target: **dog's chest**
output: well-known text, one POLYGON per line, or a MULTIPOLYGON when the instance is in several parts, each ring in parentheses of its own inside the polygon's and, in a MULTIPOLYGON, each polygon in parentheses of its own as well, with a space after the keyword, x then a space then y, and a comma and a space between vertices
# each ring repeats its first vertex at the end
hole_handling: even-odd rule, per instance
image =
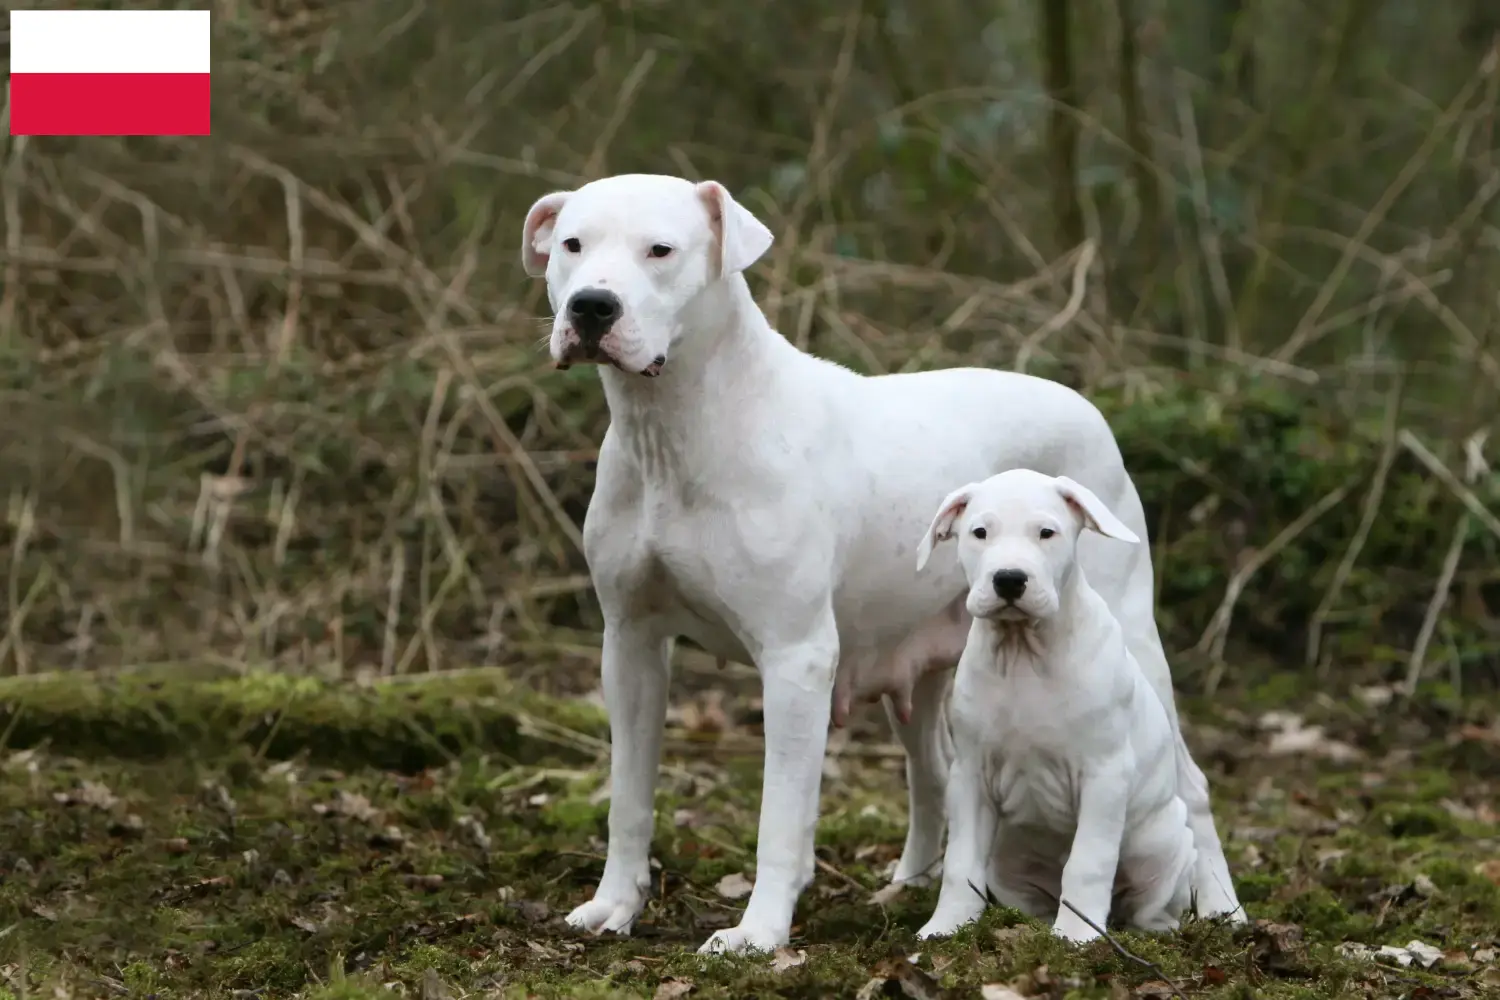
POLYGON ((956 694, 956 714, 961 720, 960 737, 977 742, 990 795, 1001 817, 1009 824, 1069 833, 1075 826, 1081 780, 1091 764, 1118 750, 1121 740, 1107 707, 1082 698, 1070 685, 1031 673, 1029 668, 1019 668, 1003 679, 991 677, 979 684, 962 684, 956 694))

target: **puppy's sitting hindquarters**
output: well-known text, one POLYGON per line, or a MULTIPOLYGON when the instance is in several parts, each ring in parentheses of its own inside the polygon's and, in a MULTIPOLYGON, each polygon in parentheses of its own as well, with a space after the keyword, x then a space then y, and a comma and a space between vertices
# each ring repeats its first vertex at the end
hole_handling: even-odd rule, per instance
POLYGON ((938 903, 919 937, 947 936, 984 912, 987 891, 1001 903, 1052 921, 1056 935, 1078 941, 1096 938, 1114 909, 1127 925, 1144 930, 1169 930, 1190 905, 1196 851, 1185 804, 1178 794, 1174 734, 1164 707, 1127 647, 1119 623, 1074 560, 1078 536, 1087 529, 1127 545, 1140 541, 1091 491, 1069 479, 1017 468, 956 490, 945 499, 918 549, 918 570, 925 566, 935 543, 954 537, 969 585, 966 606, 974 621, 954 681, 951 714, 956 757, 947 783, 948 840, 938 903))

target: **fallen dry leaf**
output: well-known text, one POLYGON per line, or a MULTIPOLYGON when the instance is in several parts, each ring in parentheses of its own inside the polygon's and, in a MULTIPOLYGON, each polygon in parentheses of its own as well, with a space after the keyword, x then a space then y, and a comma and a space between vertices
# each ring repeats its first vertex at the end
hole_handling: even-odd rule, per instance
POLYGON ((1492 859, 1476 865, 1474 869, 1475 873, 1480 874, 1496 884, 1500 886, 1500 859, 1492 859))
POLYGON ((866 998, 890 996, 900 996, 910 1000, 942 1000, 944 993, 936 978, 911 963, 905 956, 895 955, 878 961, 872 970, 874 976, 860 992, 860 996, 866 998))
POLYGON ((1473 957, 1474 961, 1482 964, 1493 962, 1500 952, 1491 947, 1481 947, 1474 950, 1473 957))
POLYGON ((1297 976, 1305 972, 1305 959, 1303 947, 1304 933, 1300 925, 1277 923, 1266 920, 1256 920, 1249 930, 1251 938, 1251 954, 1254 961, 1267 970, 1277 974, 1297 976))
POLYGON ((365 795, 353 793, 340 789, 331 803, 314 803, 313 810, 320 815, 343 815, 363 822, 374 823, 380 818, 380 811, 373 806, 365 795))
POLYGON ((429 967, 423 972, 420 984, 420 1000, 451 1000, 452 995, 435 969, 429 967))
POLYGON ((774 972, 783 972, 802 965, 806 963, 806 952, 783 947, 776 949, 771 965, 774 972))
POLYGON ((101 783, 88 780, 83 780, 78 787, 66 792, 57 792, 53 794, 54 801, 61 805, 81 805, 102 811, 110 811, 120 801, 109 788, 101 783))
POLYGON ((1015 925, 998 929, 993 932, 994 941, 999 945, 1003 945, 1021 938, 1028 933, 1028 928, 1023 925, 1015 925))
POLYGON ((1027 1000, 1021 995, 1007 985, 995 983, 996 984, 986 984, 981 986, 981 1000, 1027 1000))
POLYGON ((1425 969, 1431 968, 1443 959, 1443 953, 1440 949, 1417 940, 1413 940, 1403 947, 1382 946, 1377 953, 1378 957, 1392 959, 1398 966, 1407 967, 1414 963, 1425 969))
POLYGON ((717 894, 726 899, 739 899, 749 895, 753 888, 753 882, 741 873, 732 873, 721 878, 716 886, 717 894))
POLYGON ((729 727, 729 719, 724 707, 724 695, 722 690, 716 688, 705 691, 701 697, 692 700, 683 705, 681 712, 681 720, 685 729, 692 733, 705 735, 724 733, 729 727))
POLYGON ((669 977, 662 980, 653 995, 653 1000, 675 1000, 692 992, 695 984, 690 980, 680 979, 673 977, 669 977))
POLYGON ((1458 739, 1486 743, 1496 746, 1500 746, 1500 725, 1494 725, 1486 727, 1471 724, 1467 724, 1460 727, 1457 733, 1458 739))
POLYGON ((1348 762, 1356 760, 1363 756, 1358 749, 1349 744, 1326 736, 1321 725, 1308 725, 1296 714, 1283 711, 1272 711, 1265 714, 1259 719, 1261 727, 1271 732, 1267 747, 1267 752, 1273 756, 1312 754, 1337 762, 1348 762))
POLYGON ((1154 980, 1142 984, 1135 989, 1134 996, 1137 1000, 1176 1000, 1179 995, 1177 990, 1169 983, 1159 980, 1154 980))

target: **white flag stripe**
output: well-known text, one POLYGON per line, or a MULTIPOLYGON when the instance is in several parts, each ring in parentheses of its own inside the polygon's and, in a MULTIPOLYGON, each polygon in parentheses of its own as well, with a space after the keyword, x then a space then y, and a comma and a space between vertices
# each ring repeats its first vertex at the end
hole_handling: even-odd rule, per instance
POLYGON ((148 10, 15 10, 10 12, 10 73, 210 73, 210 11, 148 10))

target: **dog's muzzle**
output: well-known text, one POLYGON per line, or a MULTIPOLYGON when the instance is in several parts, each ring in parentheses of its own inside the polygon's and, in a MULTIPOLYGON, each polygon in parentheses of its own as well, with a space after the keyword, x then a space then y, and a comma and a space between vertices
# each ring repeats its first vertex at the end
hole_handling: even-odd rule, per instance
POLYGON ((569 300, 567 306, 568 319, 578 334, 583 351, 591 360, 598 354, 600 342, 623 314, 623 306, 620 299, 613 292, 598 288, 585 288, 575 293, 569 300))

